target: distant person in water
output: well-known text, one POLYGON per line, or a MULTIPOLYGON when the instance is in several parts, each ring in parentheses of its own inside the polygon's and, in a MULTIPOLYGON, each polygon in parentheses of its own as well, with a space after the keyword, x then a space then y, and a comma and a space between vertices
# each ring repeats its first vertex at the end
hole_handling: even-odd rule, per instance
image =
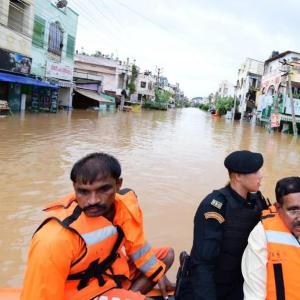
POLYGON ((254 226, 259 222, 262 210, 268 206, 264 199, 259 191, 260 184, 262 179, 261 168, 263 164, 263 157, 260 153, 256 153, 244 150, 232 152, 225 159, 224 164, 228 171, 229 175, 229 184, 221 189, 214 191, 204 198, 199 206, 194 219, 194 236, 187 275, 176 299, 185 300, 243 300, 243 279, 241 271, 241 261, 243 252, 247 244, 247 238, 254 226))
POLYGON ((73 166, 70 177, 73 183, 74 193, 48 205, 45 209, 47 216, 45 220, 36 231, 31 242, 27 267, 21 299, 29 300, 38 299, 92 299, 100 295, 111 295, 116 291, 116 296, 125 295, 119 299, 146 299, 143 295, 150 290, 157 282, 163 295, 167 299, 167 290, 173 288, 165 274, 172 264, 174 259, 174 252, 172 248, 167 247, 156 249, 152 248, 145 238, 143 224, 143 216, 135 193, 129 189, 120 190, 122 183, 120 164, 117 159, 107 153, 93 153, 81 159, 73 166))

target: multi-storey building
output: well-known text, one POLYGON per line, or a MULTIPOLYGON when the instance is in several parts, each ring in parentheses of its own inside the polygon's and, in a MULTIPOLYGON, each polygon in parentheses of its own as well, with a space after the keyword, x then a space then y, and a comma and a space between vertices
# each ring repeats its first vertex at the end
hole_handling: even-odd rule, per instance
POLYGON ((292 103, 289 94, 290 91, 293 96, 293 101, 297 124, 300 122, 300 53, 292 51, 286 51, 281 53, 273 52, 270 58, 265 61, 264 66, 264 72, 262 77, 262 81, 259 100, 258 110, 260 113, 259 118, 263 121, 269 121, 271 112, 280 113, 281 121, 286 122, 290 122, 292 119, 292 103), (288 85, 290 81, 291 87, 288 85))
MULTIPOLYGON (((89 83, 91 89, 93 83, 94 85, 93 90, 99 94, 100 92, 104 98, 106 95, 120 99, 122 92, 128 94, 127 87, 131 74, 131 69, 132 65, 129 64, 129 59, 125 62, 103 55, 92 56, 84 54, 76 54, 75 59, 74 76, 74 80, 76 87, 74 100, 73 104, 76 108, 78 96, 78 89, 80 84, 85 83, 89 83)), ((101 102, 108 99, 106 98, 101 100, 98 95, 93 95, 101 102)), ((90 94, 90 98, 92 98, 93 94, 90 94)))
POLYGON ((229 96, 233 97, 234 95, 234 85, 229 82, 230 81, 224 80, 220 82, 217 94, 221 97, 229 97, 229 96))
POLYGON ((246 58, 245 64, 244 62, 238 71, 238 76, 236 88, 236 93, 237 99, 239 103, 239 111, 243 114, 247 113, 251 113, 257 106, 256 100, 257 96, 257 92, 259 91, 261 82, 261 78, 263 73, 263 62, 250 58, 246 58))
MULTIPOLYGON (((31 73, 35 76, 55 84, 59 87, 58 96, 58 104, 62 106, 72 107, 73 79, 74 57, 78 18, 78 14, 66 5, 67 1, 39 0, 35 0, 34 20, 32 42, 32 55, 33 57, 31 73)), ((36 89, 35 93, 45 99, 49 99, 50 93, 41 89, 36 89)), ((49 107, 49 102, 45 101, 38 104, 39 110, 47 110, 49 107)), ((50 96, 55 100, 53 95, 50 96)))
POLYGON ((155 94, 155 78, 150 71, 146 71, 142 73, 140 72, 138 75, 136 82, 136 93, 135 97, 137 97, 137 101, 141 101, 150 100, 154 98, 155 94))
POLYGON ((0 100, 7 102, 12 112, 18 112, 30 108, 32 100, 35 98, 33 91, 36 88, 42 88, 57 91, 57 87, 46 82, 33 79, 30 75, 32 68, 32 35, 34 8, 34 0, 0 0, 0 100))

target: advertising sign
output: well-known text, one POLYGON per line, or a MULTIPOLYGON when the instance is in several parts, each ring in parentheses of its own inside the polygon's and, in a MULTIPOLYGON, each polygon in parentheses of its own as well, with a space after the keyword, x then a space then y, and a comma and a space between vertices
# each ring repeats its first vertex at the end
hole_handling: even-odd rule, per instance
POLYGON ((8 71, 17 73, 30 74, 32 62, 32 59, 21 54, 7 51, 3 49, 0 49, 0 69, 8 71))
POLYGON ((281 118, 280 114, 271 113, 271 126, 272 128, 277 127, 279 127, 280 126, 280 122, 281 118))
POLYGON ((72 80, 73 76, 73 71, 71 67, 67 65, 59 63, 52 62, 48 61, 47 64, 47 77, 51 77, 61 79, 68 80, 72 80))

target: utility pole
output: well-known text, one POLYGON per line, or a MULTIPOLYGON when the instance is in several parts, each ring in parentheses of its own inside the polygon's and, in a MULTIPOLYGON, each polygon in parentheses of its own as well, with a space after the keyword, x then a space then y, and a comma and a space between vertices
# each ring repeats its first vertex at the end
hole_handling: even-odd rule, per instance
POLYGON ((160 68, 157 68, 157 81, 156 84, 158 88, 159 86, 159 81, 161 70, 160 68))
POLYGON ((127 58, 124 72, 123 89, 122 88, 121 96, 120 111, 123 111, 125 103, 126 90, 127 88, 126 84, 128 76, 129 60, 129 58, 127 58))
POLYGON ((288 79, 288 84, 289 96, 291 103, 292 120, 293 130, 293 135, 296 136, 298 135, 298 131, 295 116, 294 101, 292 92, 291 79, 291 66, 292 65, 288 64, 288 74, 287 72, 288 79))
MULTIPOLYGON (((296 136, 298 135, 298 131, 296 121, 295 114, 294 101, 292 92, 291 77, 291 69, 292 65, 288 63, 286 59, 283 59, 283 61, 278 61, 283 65, 284 69, 280 71, 285 72, 282 76, 286 76, 287 78, 286 94, 287 94, 290 100, 291 106, 292 119, 293 135, 296 136)), ((277 94, 277 100, 275 104, 275 109, 279 111, 279 106, 278 108, 279 102, 278 104, 279 99, 277 94)))
POLYGON ((236 108, 236 99, 237 101, 236 97, 237 99, 236 95, 237 91, 237 86, 234 86, 234 103, 232 115, 232 121, 234 121, 236 108))

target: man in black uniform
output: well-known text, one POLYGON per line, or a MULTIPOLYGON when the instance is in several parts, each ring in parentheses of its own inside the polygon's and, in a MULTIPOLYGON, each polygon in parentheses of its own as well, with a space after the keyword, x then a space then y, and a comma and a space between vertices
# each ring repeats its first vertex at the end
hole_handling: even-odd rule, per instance
POLYGON ((188 300, 192 299, 197 300, 243 300, 243 279, 241 271, 241 261, 243 252, 247 244, 247 238, 251 231, 260 219, 261 211, 268 206, 265 200, 259 191, 260 182, 262 178, 260 170, 263 164, 263 158, 261 154, 248 151, 236 151, 227 156, 224 162, 225 167, 228 169, 230 181, 228 185, 220 190, 216 190, 206 196, 199 206, 194 219, 194 238, 191 252, 189 269, 186 288, 180 292, 178 299, 183 300, 188 300))

